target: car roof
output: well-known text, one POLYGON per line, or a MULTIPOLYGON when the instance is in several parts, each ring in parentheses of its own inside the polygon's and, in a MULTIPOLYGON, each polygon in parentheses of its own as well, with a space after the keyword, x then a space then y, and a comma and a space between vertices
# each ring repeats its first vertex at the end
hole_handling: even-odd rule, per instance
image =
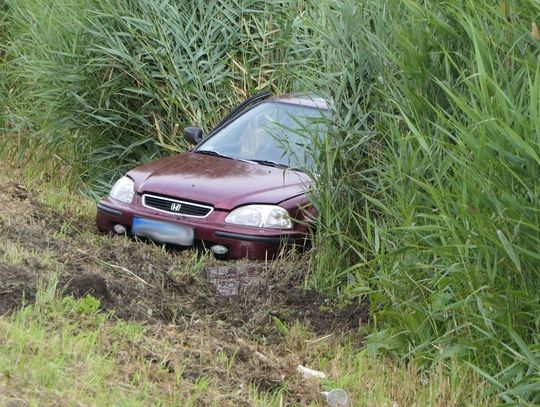
POLYGON ((313 93, 290 93, 276 96, 272 96, 266 100, 272 101, 291 104, 298 105, 315 108, 323 110, 328 110, 328 106, 326 101, 321 97, 313 93))

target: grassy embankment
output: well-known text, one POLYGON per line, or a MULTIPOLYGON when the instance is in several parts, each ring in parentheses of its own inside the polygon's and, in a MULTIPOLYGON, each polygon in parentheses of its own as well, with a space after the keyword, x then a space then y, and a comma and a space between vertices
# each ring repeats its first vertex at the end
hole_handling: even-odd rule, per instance
POLYGON ((361 348, 363 335, 344 326, 330 327, 339 317, 313 303, 314 315, 297 321, 305 307, 293 301, 303 295, 301 290, 291 289, 291 282, 297 281, 300 262, 277 263, 262 270, 252 290, 231 298, 225 298, 216 293, 215 287, 200 274, 201 270, 215 267, 217 262, 186 252, 165 252, 160 247, 123 238, 112 238, 95 233, 93 202, 59 188, 56 184, 38 183, 3 163, 0 179, 0 276, 0 312, 15 312, 0 318, 0 406, 16 402, 33 405, 151 405, 324 405, 319 391, 336 387, 346 387, 355 405, 480 405, 483 384, 457 372, 450 378, 440 370, 424 374, 413 367, 400 367, 392 361, 371 357, 361 348), (324 371, 330 376, 321 382, 305 380, 295 371, 298 363, 324 371), (90 289, 101 301, 89 296, 77 300, 68 295, 90 289))
POLYGON ((46 6, 25 0, 9 0, 5 4, 0 90, 6 140, 2 154, 27 160, 29 172, 77 187, 95 197, 128 167, 161 154, 185 149, 179 129, 190 123, 209 129, 227 109, 240 99, 259 90, 285 91, 310 88, 332 98, 336 132, 316 153, 321 169, 314 201, 322 215, 317 248, 308 284, 346 299, 369 297, 373 313, 368 346, 370 350, 436 369, 445 365, 450 375, 467 368, 490 383, 488 392, 507 402, 539 402, 539 236, 538 177, 540 172, 538 115, 540 103, 538 59, 540 35, 536 25, 540 10, 536 1, 423 2, 403 0, 295 1, 171 2, 161 6, 152 1, 138 0, 125 5, 114 3, 49 2, 46 6))

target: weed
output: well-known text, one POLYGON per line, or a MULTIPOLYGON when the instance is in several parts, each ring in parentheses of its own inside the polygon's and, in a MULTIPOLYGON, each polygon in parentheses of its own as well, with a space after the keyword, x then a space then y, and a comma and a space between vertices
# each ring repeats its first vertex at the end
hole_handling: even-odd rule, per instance
MULTIPOLYGON (((105 191, 117 176, 136 163, 186 148, 177 130, 191 123, 208 130, 234 103, 259 90, 312 89, 328 98, 333 117, 332 134, 313 143, 315 188, 311 199, 318 212, 315 245, 307 285, 346 299, 369 297, 372 319, 369 350, 385 355, 391 354, 427 369, 448 368, 452 382, 440 382, 441 389, 456 388, 455 372, 472 371, 491 383, 487 394, 498 394, 505 403, 539 403, 538 381, 539 307, 539 192, 540 158, 538 36, 536 27, 540 9, 537 1, 503 1, 499 7, 486 0, 453 2, 399 0, 248 1, 134 1, 121 4, 115 1, 53 1, 43 4, 27 0, 9 0, 2 3, 0 54, 0 153, 4 161, 26 163, 28 174, 78 188, 95 197, 105 191)), ((58 238, 78 231, 69 221, 60 228, 58 238)), ((447 393, 433 391, 433 397, 453 404, 447 393)), ((11 262, 19 262, 19 249, 10 253, 11 262)), ((270 395, 267 403, 280 403, 280 396, 270 395)), ((193 269, 202 267, 202 260, 193 258, 193 269)))

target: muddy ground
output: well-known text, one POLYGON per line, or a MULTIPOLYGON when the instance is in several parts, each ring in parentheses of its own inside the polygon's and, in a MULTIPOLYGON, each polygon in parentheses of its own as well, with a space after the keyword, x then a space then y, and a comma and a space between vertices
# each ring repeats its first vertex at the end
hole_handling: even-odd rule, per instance
MULTIPOLYGON (((247 380, 258 385, 262 390, 271 389, 283 380, 280 370, 294 368, 290 366, 269 367, 255 357, 261 347, 277 346, 284 341, 283 333, 278 330, 276 319, 291 328, 298 320, 317 336, 355 331, 368 316, 366 304, 354 304, 339 308, 329 299, 312 291, 305 291, 299 288, 305 276, 305 261, 278 261, 271 263, 199 261, 192 251, 173 251, 124 237, 109 237, 98 234, 93 218, 87 214, 78 214, 69 204, 65 210, 57 210, 53 204, 45 205, 38 192, 12 181, 2 181, 0 186, 0 315, 9 314, 22 306, 33 302, 39 285, 54 272, 58 279, 57 290, 60 295, 72 295, 77 297, 90 294, 101 300, 102 309, 113 312, 113 317, 143 322, 160 330, 191 329, 197 320, 211 321, 204 328, 217 330, 211 336, 222 339, 215 342, 218 347, 231 348, 251 371, 247 380)), ((315 393, 304 395, 299 390, 297 401, 310 399, 315 393)), ((202 374, 196 369, 190 373, 195 377, 202 374)))

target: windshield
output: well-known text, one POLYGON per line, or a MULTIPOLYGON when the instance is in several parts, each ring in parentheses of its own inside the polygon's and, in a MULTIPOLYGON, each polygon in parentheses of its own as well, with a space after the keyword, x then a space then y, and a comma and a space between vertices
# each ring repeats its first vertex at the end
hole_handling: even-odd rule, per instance
POLYGON ((236 159, 252 161, 267 165, 278 165, 302 169, 310 167, 308 151, 312 137, 322 137, 328 128, 327 119, 328 112, 315 108, 276 102, 263 102, 243 114, 230 123, 200 145, 196 151, 200 153, 211 152, 236 159))

